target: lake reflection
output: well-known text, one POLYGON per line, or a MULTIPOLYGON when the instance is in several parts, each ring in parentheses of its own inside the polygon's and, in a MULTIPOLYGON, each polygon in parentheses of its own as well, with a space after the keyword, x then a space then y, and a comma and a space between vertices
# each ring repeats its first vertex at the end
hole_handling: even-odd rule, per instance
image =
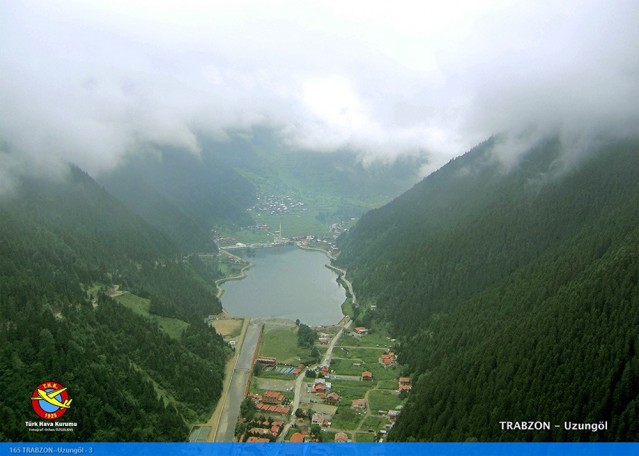
POLYGON ((341 305, 345 299, 345 290, 336 282, 337 274, 324 266, 330 261, 323 252, 303 250, 293 246, 280 247, 254 250, 255 257, 246 258, 246 251, 232 251, 237 255, 249 260, 255 266, 247 271, 247 276, 244 280, 226 282, 221 286, 225 291, 221 301, 223 305, 233 316, 268 317, 283 318, 293 320, 299 319, 303 323, 314 326, 335 324, 342 318, 341 305))

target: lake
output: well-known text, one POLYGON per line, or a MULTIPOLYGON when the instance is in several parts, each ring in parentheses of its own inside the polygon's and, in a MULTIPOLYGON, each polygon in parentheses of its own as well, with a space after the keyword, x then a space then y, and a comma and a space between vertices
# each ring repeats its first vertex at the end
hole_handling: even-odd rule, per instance
POLYGON ((246 258, 246 251, 236 250, 232 252, 256 265, 247 271, 247 277, 242 280, 224 282, 222 286, 224 293, 221 299, 223 306, 232 315, 237 316, 282 318, 292 320, 298 319, 303 323, 313 326, 337 324, 342 318, 341 305, 345 299, 345 290, 336 282, 337 274, 324 266, 330 262, 324 252, 305 250, 292 246, 254 249, 255 257, 246 258))

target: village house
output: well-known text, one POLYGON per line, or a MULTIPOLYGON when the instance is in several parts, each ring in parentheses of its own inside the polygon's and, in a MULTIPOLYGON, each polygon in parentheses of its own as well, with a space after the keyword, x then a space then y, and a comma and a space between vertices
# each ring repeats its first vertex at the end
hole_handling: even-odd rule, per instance
POLYGON ((361 380, 364 381, 371 381, 373 378, 373 374, 369 371, 363 371, 361 375, 361 380))
POLYGON ((395 420, 400 413, 400 411, 396 410, 389 410, 387 414, 387 417, 391 420, 395 420))
POLYGON ((266 391, 262 396, 262 402, 265 404, 276 405, 281 405, 285 398, 283 394, 279 392, 273 391, 266 391))
POLYGON ((326 381, 327 380, 319 378, 321 379, 316 379, 312 387, 311 392, 317 394, 325 394, 331 389, 332 385, 330 382, 326 382, 326 381))
POLYGON ((272 405, 261 403, 257 403, 256 406, 257 410, 259 410, 265 412, 282 414, 286 414, 285 415, 290 413, 290 407, 286 406, 278 405, 272 405))
POLYGON ((410 391, 412 388, 409 377, 400 377, 399 380, 399 391, 410 391))
POLYGON ((360 335, 364 335, 368 334, 368 332, 367 328, 363 327, 359 326, 361 327, 355 327, 354 330, 356 334, 360 335))
POLYGON ((297 432, 293 434, 290 439, 289 442, 296 443, 303 443, 304 441, 304 434, 301 433, 301 432, 297 432))
POLYGON ((305 366, 304 364, 299 364, 291 373, 291 375, 297 376, 298 375, 304 370, 305 366))
POLYGON ((312 388, 311 391, 313 393, 318 394, 322 394, 326 393, 326 385, 323 383, 315 383, 312 388))
POLYGON ((317 340, 319 340, 320 344, 325 345, 327 345, 329 343, 329 339, 326 337, 321 337, 317 340))
POLYGON ((250 436, 246 441, 246 443, 267 443, 271 441, 267 438, 264 438, 252 436, 250 436))
POLYGON ((334 441, 337 443, 344 443, 348 442, 348 436, 346 433, 342 432, 338 432, 335 434, 334 441))
POLYGON ((381 364, 385 367, 392 366, 395 362, 395 353, 391 352, 387 354, 382 354, 378 361, 381 364))
POLYGON ((282 427, 283 423, 284 422, 278 421, 272 423, 270 431, 271 433, 274 437, 278 437, 282 427))
POLYGON ((275 365, 276 363, 276 358, 268 357, 258 357, 256 360, 257 363, 260 363, 266 365, 275 365))
POLYGON ((249 434, 253 435, 264 436, 269 435, 271 434, 269 429, 254 427, 249 430, 249 434))
POLYGON ((328 394, 327 393, 325 400, 326 404, 336 405, 338 404, 341 398, 340 398, 339 394, 335 393, 336 392, 332 392, 328 394))
POLYGON ((354 399, 356 400, 352 400, 352 404, 351 407, 355 409, 364 410, 366 410, 366 399, 354 399))
POLYGON ((322 413, 317 412, 312 415, 311 424, 315 425, 319 425, 323 427, 326 427, 330 425, 330 423, 328 420, 322 413))

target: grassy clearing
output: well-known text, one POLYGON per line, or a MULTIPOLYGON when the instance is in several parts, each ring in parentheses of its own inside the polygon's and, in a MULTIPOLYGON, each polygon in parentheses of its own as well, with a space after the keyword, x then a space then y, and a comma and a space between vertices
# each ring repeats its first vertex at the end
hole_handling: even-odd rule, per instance
POLYGON ((372 429, 375 431, 381 430, 388 421, 387 417, 377 416, 368 416, 363 420, 362 428, 368 429, 372 429))
POLYGON ((87 290, 87 292, 91 295, 92 295, 98 292, 104 285, 99 283, 98 283, 90 286, 87 290))
POLYGON ((158 323, 159 327, 167 334, 174 339, 179 340, 183 332, 190 324, 178 319, 149 314, 150 300, 138 296, 130 293, 126 293, 113 298, 118 302, 138 314, 158 323))
POLYGON ((372 349, 368 348, 360 349, 355 348, 353 349, 348 349, 349 357, 353 359, 360 360, 368 364, 379 364, 378 360, 381 355, 387 351, 382 348, 378 348, 372 349))
POLYGON ((351 318, 354 314, 353 311, 352 300, 351 298, 347 298, 341 306, 342 312, 345 315, 351 316, 351 318))
POLYGON ((334 442, 335 436, 337 432, 325 429, 322 429, 321 433, 321 437, 323 442, 334 442))
POLYGON ((338 393, 342 398, 342 405, 350 407, 351 405, 351 401, 355 399, 363 399, 367 391, 371 388, 372 384, 367 384, 354 382, 338 381, 332 381, 332 390, 338 393))
MULTIPOLYGON (((378 385, 378 389, 397 390, 398 388, 398 381, 397 379, 393 379, 391 380, 384 380, 380 381, 378 385)), ((395 372, 398 373, 398 371, 395 372)))
POLYGON ((349 359, 333 358, 331 361, 331 369, 335 371, 336 374, 343 375, 355 375, 359 376, 367 367, 361 366, 356 366, 353 364, 361 364, 363 361, 356 359, 349 359))
POLYGON ((363 416, 363 412, 359 412, 352 409, 348 406, 340 406, 337 411, 331 422, 331 426, 336 429, 351 430, 355 430, 359 424, 363 416))
POLYGON ((147 379, 152 383, 155 393, 157 398, 162 400, 165 406, 169 404, 177 404, 177 402, 173 395, 160 386, 148 373, 148 372, 141 367, 137 363, 132 363, 133 368, 140 373, 147 379))
POLYGON ((377 441, 376 434, 374 433, 359 432, 355 433, 355 441, 358 442, 375 442, 377 441))
POLYGON ((369 401, 371 410, 375 411, 378 410, 393 410, 396 406, 401 405, 404 401, 398 398, 398 394, 387 390, 372 390, 369 394, 369 401))
POLYGON ((391 347, 392 343, 386 333, 381 331, 379 332, 375 332, 371 334, 360 336, 358 337, 349 335, 340 340, 340 346, 369 347, 378 347, 382 348, 387 347, 391 347))
POLYGON ((298 364, 303 357, 308 357, 309 350, 298 347, 297 342, 297 327, 289 328, 277 328, 264 332, 258 353, 262 356, 272 357, 276 358, 278 363, 295 365, 298 364))

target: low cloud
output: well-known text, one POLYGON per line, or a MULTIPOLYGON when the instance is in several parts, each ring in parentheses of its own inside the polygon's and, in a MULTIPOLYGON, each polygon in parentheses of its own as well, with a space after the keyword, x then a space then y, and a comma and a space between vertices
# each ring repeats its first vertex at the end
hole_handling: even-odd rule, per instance
MULTIPOLYGON (((639 11, 633 1, 509 2, 505 1, 465 2, 449 6, 433 2, 325 2, 314 4, 286 1, 265 4, 251 1, 224 2, 76 1, 29 1, 0 3, 0 41, 4 42, 0 63, 0 136, 12 154, 0 153, 3 181, 27 163, 34 169, 48 169, 61 161, 71 161, 93 173, 115 166, 125 154, 145 149, 149 144, 177 146, 198 154, 200 135, 224 140, 227 131, 249 131, 254 125, 276 129, 283 146, 321 151, 356 150, 364 163, 389 162, 402 155, 428 156, 427 174, 494 133, 510 132, 520 139, 523 132, 555 133, 574 149, 601 135, 618 137, 637 134, 639 119, 639 11)), ((521 146, 503 150, 504 161, 514 160, 521 146)))

